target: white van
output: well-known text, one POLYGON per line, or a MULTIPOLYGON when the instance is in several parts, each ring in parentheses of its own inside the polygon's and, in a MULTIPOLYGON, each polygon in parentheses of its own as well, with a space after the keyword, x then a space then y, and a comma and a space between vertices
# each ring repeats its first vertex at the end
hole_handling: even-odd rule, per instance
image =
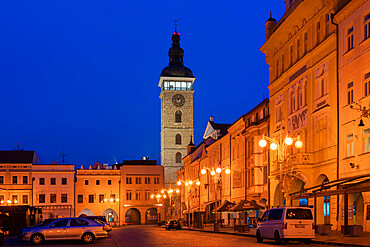
POLYGON ((280 244, 283 240, 285 243, 289 240, 301 240, 308 244, 315 235, 315 224, 313 218, 312 209, 305 207, 283 207, 279 208, 274 208, 266 210, 262 217, 258 220, 257 229, 256 233, 257 241, 261 243, 264 238, 269 239, 275 239, 276 243, 280 244))

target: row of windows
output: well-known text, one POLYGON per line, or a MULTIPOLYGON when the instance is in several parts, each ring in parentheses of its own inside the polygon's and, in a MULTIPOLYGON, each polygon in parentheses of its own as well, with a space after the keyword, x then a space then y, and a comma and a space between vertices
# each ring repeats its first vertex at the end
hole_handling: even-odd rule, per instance
MULTIPOLYGON (((99 194, 98 202, 100 203, 104 203, 104 202, 108 201, 108 199, 104 197, 106 196, 103 194, 99 194)), ((93 194, 89 194, 88 197, 88 203, 95 203, 95 195, 93 194)), ((84 202, 84 198, 81 194, 77 196, 77 201, 78 203, 82 203, 84 202)), ((108 198, 114 200, 116 199, 116 195, 114 194, 110 194, 110 198, 108 198)))
MULTIPOLYGON (((133 182, 133 177, 126 177, 126 184, 132 184, 133 182)), ((143 177, 135 177, 135 183, 138 184, 142 184, 142 180, 141 178, 143 177)), ((144 179, 144 183, 147 184, 151 184, 151 177, 145 177, 144 179)), ((159 177, 155 177, 153 178, 154 184, 157 184, 161 183, 159 181, 159 177)))
MULTIPOLYGON (((354 155, 354 135, 352 134, 348 134, 346 137, 346 156, 349 157, 354 155)), ((362 150, 364 152, 369 152, 370 150, 370 128, 368 128, 363 131, 362 150)))
MULTIPOLYGON (((133 199, 133 192, 129 190, 127 190, 126 193, 126 199, 127 201, 134 200, 138 201, 142 200, 141 193, 141 191, 135 191, 135 196, 133 199)), ((146 190, 144 194, 144 200, 147 201, 153 199, 149 196, 151 196, 151 191, 147 190, 146 190)), ((156 194, 159 192, 156 190, 155 189, 154 194, 156 194)))
MULTIPOLYGON (((57 203, 57 195, 55 194, 50 194, 49 201, 49 203, 57 203)), ((38 200, 40 204, 42 203, 46 203, 46 195, 44 194, 39 194, 39 196, 38 200)), ((68 202, 67 195, 68 194, 61 194, 60 201, 62 203, 66 203, 68 202)))
MULTIPOLYGON (((18 195, 12 195, 11 199, 11 203, 14 204, 19 204, 20 202, 18 200, 18 195)), ((22 200, 21 204, 28 204, 28 195, 22 195, 22 200)), ((0 205, 5 203, 6 201, 5 197, 4 195, 0 195, 0 205)))
POLYGON ((191 82, 187 82, 171 81, 165 81, 164 80, 162 89, 165 90, 182 90, 187 91, 192 90, 192 84, 191 82))
MULTIPOLYGON (((12 176, 12 184, 18 184, 18 176, 12 176)), ((28 176, 23 176, 22 179, 22 184, 28 184, 28 176)), ((4 184, 4 176, 0 176, 0 184, 4 184)))
MULTIPOLYGON (((370 95, 370 72, 366 74, 365 74, 364 78, 363 87, 363 94, 362 92, 363 97, 366 97, 370 95)), ((347 84, 347 98, 346 103, 348 104, 352 104, 354 101, 354 84, 355 83, 351 82, 347 84)))
MULTIPOLYGON (((50 178, 50 185, 56 185, 57 181, 56 178, 50 178)), ((45 185, 45 178, 39 178, 39 185, 45 185)), ((61 185, 67 185, 67 178, 61 178, 61 185)))
MULTIPOLYGON (((347 38, 346 36, 347 42, 347 51, 349 51, 353 49, 354 47, 354 27, 352 26, 347 29, 347 38)), ((363 36, 363 40, 365 40, 369 38, 370 36, 370 14, 369 14, 365 16, 363 22, 363 31, 364 29, 363 36)))
MULTIPOLYGON (((101 180, 97 179, 95 181, 95 185, 101 185, 101 180)), ((89 185, 89 180, 87 179, 85 179, 84 182, 85 185, 89 185)), ((107 185, 112 185, 112 180, 108 180, 107 183, 107 185)))

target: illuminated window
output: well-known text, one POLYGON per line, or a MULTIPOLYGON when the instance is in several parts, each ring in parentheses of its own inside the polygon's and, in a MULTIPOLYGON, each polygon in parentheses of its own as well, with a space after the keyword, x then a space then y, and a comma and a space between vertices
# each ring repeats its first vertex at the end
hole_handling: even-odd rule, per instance
POLYGON ((330 196, 324 196, 324 215, 325 217, 330 216, 330 196))
POLYGON ((353 82, 352 82, 348 84, 347 95, 347 104, 349 104, 353 103, 353 82))
POLYGON ((364 86, 364 96, 366 96, 370 95, 370 73, 367 73, 364 78, 365 79, 364 86))
POLYGON ((347 32, 347 51, 348 51, 352 50, 354 46, 353 41, 353 27, 352 27, 348 29, 347 32))
POLYGON ((162 89, 165 90, 182 90, 187 91, 192 90, 192 86, 191 82, 187 82, 171 81, 165 81, 164 80, 162 89))
POLYGON ((348 156, 353 156, 353 134, 349 134, 351 135, 347 135, 347 156, 350 157, 348 156))
POLYGON ((175 138, 175 142, 177 145, 181 145, 181 135, 179 134, 177 134, 175 138))
POLYGON ((364 19, 364 40, 368 39, 370 36, 370 14, 369 14, 365 16, 364 19))
POLYGON ((176 154, 176 163, 181 163, 182 159, 182 156, 180 152, 179 152, 177 153, 176 154))
POLYGON ((14 202, 17 201, 18 201, 18 195, 12 195, 12 202, 16 203, 14 202))
POLYGON ((181 116, 182 118, 182 112, 178 110, 178 111, 175 112, 175 123, 181 123, 182 121, 181 116))
POLYGON ((364 146, 364 152, 366 152, 370 151, 370 128, 366 129, 365 128, 363 136, 364 146))

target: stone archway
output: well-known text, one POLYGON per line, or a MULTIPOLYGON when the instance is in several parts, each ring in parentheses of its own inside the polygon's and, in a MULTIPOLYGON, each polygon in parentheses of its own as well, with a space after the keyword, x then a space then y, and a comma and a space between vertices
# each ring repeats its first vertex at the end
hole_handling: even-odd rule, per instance
POLYGON ((277 185, 275 189, 274 198, 274 206, 285 206, 286 204, 286 199, 285 197, 286 193, 282 191, 280 194, 280 183, 278 184, 277 185), (281 196, 281 200, 279 199, 281 196), (280 204, 282 205, 279 205, 280 204))
POLYGON ((125 223, 140 225, 141 223, 141 215, 139 210, 135 208, 131 208, 126 212, 125 217, 125 223))
POLYGON ((145 224, 157 224, 158 220, 158 212, 157 208, 150 208, 146 211, 145 216, 145 224))
POLYGON ((109 222, 118 222, 119 220, 118 215, 113 209, 109 208, 110 209, 106 209, 102 214, 102 216, 105 216, 108 223, 109 222))
POLYGON ((95 216, 95 214, 89 209, 86 208, 82 210, 78 215, 78 217, 85 216, 95 216))

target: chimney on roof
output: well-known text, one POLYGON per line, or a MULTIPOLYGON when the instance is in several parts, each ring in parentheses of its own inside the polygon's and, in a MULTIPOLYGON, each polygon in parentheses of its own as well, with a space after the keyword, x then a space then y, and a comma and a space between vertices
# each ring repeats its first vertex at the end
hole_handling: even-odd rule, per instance
POLYGON ((188 154, 192 153, 195 149, 195 146, 192 139, 192 135, 191 138, 190 142, 187 146, 187 154, 188 154))
POLYGON ((214 122, 214 115, 213 117, 212 112, 211 110, 210 122, 214 122))

